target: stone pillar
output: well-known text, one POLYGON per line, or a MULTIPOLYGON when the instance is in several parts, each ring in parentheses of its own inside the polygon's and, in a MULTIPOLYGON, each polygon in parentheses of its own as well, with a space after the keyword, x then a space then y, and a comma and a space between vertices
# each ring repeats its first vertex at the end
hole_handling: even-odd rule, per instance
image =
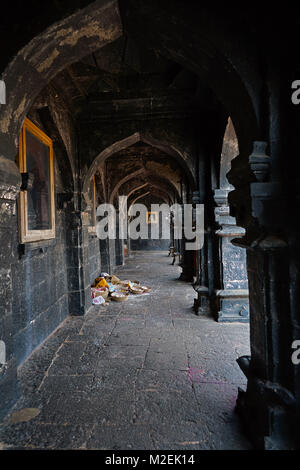
POLYGON ((11 270, 13 253, 12 248, 13 232, 17 230, 16 204, 16 199, 20 189, 21 183, 21 179, 19 171, 15 163, 0 156, 0 165, 1 169, 0 176, 0 339, 1 343, 2 357, 0 365, 0 420, 5 416, 18 397, 17 372, 17 368, 13 345, 14 337, 14 327, 12 319, 12 302, 13 296, 11 270))
POLYGON ((116 230, 115 249, 115 262, 116 266, 120 266, 124 264, 124 256, 123 241, 120 237, 119 230, 119 210, 116 210, 116 230))
POLYGON ((193 282, 194 278, 194 251, 185 249, 185 244, 186 240, 184 238, 182 245, 181 263, 180 265, 182 268, 182 272, 180 275, 179 279, 183 281, 189 282, 193 282))
POLYGON ((239 241, 247 248, 247 257, 250 305, 250 326, 251 356, 245 356, 238 359, 238 363, 248 379, 246 391, 239 390, 237 409, 243 421, 247 434, 256 447, 267 449, 300 449, 299 430, 300 418, 299 407, 300 377, 298 364, 292 361, 292 342, 300 339, 299 316, 299 306, 295 311, 294 298, 300 287, 295 288, 294 280, 299 281, 299 252, 291 239, 295 233, 295 223, 290 218, 291 213, 288 206, 287 186, 269 179, 270 158, 265 154, 266 142, 254 142, 253 152, 248 161, 257 180, 250 183, 251 212, 254 222, 247 230, 244 239, 239 241))
POLYGON ((108 238, 104 239, 100 239, 100 245, 101 265, 101 270, 102 272, 106 272, 110 274, 111 265, 110 260, 109 240, 108 238))
MULTIPOLYGON (((197 298, 194 301, 194 310, 197 315, 210 315, 210 304, 208 276, 208 255, 209 257, 208 242, 209 233, 205 228, 204 233, 204 243, 202 248, 197 251, 196 276, 196 280, 193 287, 197 294, 197 298)), ((196 203, 200 203, 201 199, 198 191, 193 193, 193 199, 196 203)), ((205 215, 204 222, 206 228, 206 214, 205 215)), ((206 212, 206 206, 204 211, 206 212)))
POLYGON ((219 284, 221 288, 214 291, 216 318, 218 322, 233 322, 235 321, 244 322, 249 322, 249 300, 246 261, 246 250, 238 246, 232 245, 231 240, 241 238, 245 233, 245 229, 237 227, 235 218, 229 215, 228 197, 229 189, 216 189, 214 197, 217 206, 215 210, 215 216, 217 224, 222 227, 215 232, 219 240, 219 267, 218 271, 220 274, 219 284))
POLYGON ((127 257, 130 258, 131 256, 131 240, 129 236, 127 238, 127 257))
POLYGON ((123 243, 121 239, 116 238, 115 243, 115 254, 116 266, 122 266, 124 263, 124 252, 123 243))
POLYGON ((89 247, 89 238, 90 214, 86 212, 81 212, 81 219, 82 241, 82 245, 80 253, 80 273, 82 278, 81 282, 82 288, 81 286, 82 297, 84 297, 84 309, 82 313, 86 313, 92 304, 91 293, 90 286, 91 288, 90 270, 89 247))
POLYGON ((84 315, 91 306, 90 279, 89 262, 89 234, 88 229, 90 221, 90 216, 88 212, 73 210, 68 212, 70 217, 68 235, 67 262, 68 265, 67 270, 69 294, 69 309, 70 315, 84 315))
POLYGON ((288 311, 287 300, 289 287, 288 268, 288 250, 285 241, 271 237, 267 237, 259 242, 257 246, 247 248, 249 277, 249 287, 251 295, 250 322, 251 357, 242 357, 237 360, 248 380, 246 392, 239 390, 237 409, 240 414, 245 425, 246 432, 256 447, 268 449, 288 449, 298 445, 295 441, 297 432, 294 420, 296 408, 295 398, 293 394, 292 373, 293 365, 291 360, 292 348, 291 325, 288 325, 288 311))
POLYGON ((182 268, 182 272, 179 278, 180 280, 188 282, 193 282, 194 278, 195 271, 194 266, 194 251, 192 250, 186 250, 186 242, 190 242, 190 240, 186 240, 184 233, 184 204, 181 205, 182 211, 182 238, 180 246, 181 246, 181 260, 180 265, 182 268))
POLYGON ((116 266, 116 240, 114 239, 108 239, 109 258, 110 262, 109 269, 108 273, 113 274, 115 266, 116 266))

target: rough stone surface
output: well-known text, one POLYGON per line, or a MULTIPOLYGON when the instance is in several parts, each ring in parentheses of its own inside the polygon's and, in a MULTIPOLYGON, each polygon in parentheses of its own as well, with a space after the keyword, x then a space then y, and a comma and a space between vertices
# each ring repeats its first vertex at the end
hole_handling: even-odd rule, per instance
POLYGON ((246 324, 219 324, 210 319, 195 316, 191 307, 195 293, 192 287, 178 280, 180 268, 173 266, 166 252, 139 252, 126 261, 128 265, 118 268, 118 275, 122 278, 138 279, 152 288, 151 293, 143 296, 133 296, 124 303, 111 302, 108 306, 93 306, 85 317, 69 317, 18 370, 22 394, 13 412, 27 408, 35 408, 41 411, 30 421, 12 424, 9 415, 0 427, 0 445, 5 449, 171 449, 250 449, 250 444, 243 436, 238 418, 234 412, 238 386, 244 389, 245 379, 234 360, 241 355, 249 354, 249 330, 246 324))

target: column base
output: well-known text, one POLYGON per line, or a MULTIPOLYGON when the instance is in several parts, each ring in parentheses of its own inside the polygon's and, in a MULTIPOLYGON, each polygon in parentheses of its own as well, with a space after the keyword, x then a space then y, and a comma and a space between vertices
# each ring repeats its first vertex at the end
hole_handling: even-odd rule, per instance
POLYGON ((92 305, 91 293, 90 286, 88 286, 85 290, 81 290, 73 292, 70 292, 68 297, 69 307, 69 312, 71 316, 84 316, 92 305))
POLYGON ((179 277, 179 280, 187 282, 193 282, 193 273, 185 272, 187 271, 182 271, 182 272, 179 277))
POLYGON ((289 391, 284 388, 270 382, 261 380, 251 374, 250 369, 250 361, 249 366, 245 371, 243 363, 240 363, 243 358, 239 358, 237 361, 248 378, 247 390, 244 391, 239 388, 236 406, 236 411, 239 415, 242 422, 245 433, 255 448, 266 450, 300 450, 299 433, 299 419, 297 415, 294 397, 289 391))
POLYGON ((249 323, 249 294, 248 289, 229 289, 227 290, 215 290, 215 301, 217 313, 216 314, 216 320, 219 322, 240 322, 249 323))
POLYGON ((198 297, 194 300, 194 305, 193 307, 196 314, 197 315, 206 315, 206 316, 210 315, 210 310, 211 312, 210 306, 209 291, 207 287, 198 285, 193 285, 193 287, 196 292, 198 297))

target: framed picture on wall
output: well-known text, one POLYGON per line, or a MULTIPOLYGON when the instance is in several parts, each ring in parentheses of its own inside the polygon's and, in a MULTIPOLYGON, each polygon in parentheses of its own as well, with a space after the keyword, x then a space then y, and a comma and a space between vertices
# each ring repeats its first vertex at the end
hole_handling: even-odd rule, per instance
POLYGON ((158 222, 158 212, 147 212, 146 215, 146 220, 148 224, 157 224, 158 222))
POLYGON ((34 124, 30 120, 26 118, 20 135, 19 144, 19 166, 21 174, 23 174, 23 181, 19 199, 19 214, 20 242, 23 243, 55 238, 55 211, 54 188, 53 147, 52 140, 34 124))

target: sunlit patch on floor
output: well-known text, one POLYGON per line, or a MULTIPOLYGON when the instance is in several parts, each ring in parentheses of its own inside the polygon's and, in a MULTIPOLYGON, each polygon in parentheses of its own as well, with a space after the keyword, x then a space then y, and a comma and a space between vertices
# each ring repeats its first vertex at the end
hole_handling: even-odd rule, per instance
POLYGON ((19 410, 12 413, 10 417, 10 423, 13 424, 24 422, 27 422, 36 417, 40 412, 40 410, 36 408, 26 408, 19 410))

